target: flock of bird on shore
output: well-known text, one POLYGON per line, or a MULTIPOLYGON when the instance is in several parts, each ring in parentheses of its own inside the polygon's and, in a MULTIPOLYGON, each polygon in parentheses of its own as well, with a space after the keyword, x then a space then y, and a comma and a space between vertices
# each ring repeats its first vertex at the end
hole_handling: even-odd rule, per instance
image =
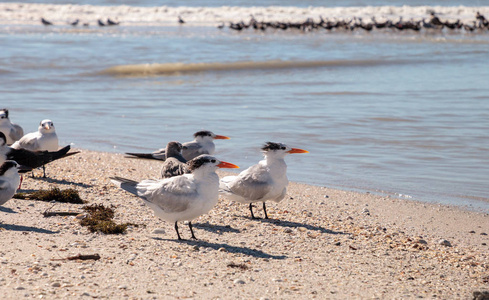
MULTIPOLYGON (((320 18, 318 22, 309 17, 306 21, 300 22, 282 22, 258 21, 252 15, 248 22, 242 21, 234 23, 230 22, 228 27, 233 30, 238 31, 250 28, 260 31, 266 31, 267 29, 284 30, 298 30, 306 32, 320 29, 353 31, 359 29, 370 31, 374 29, 392 29, 400 31, 405 30, 419 31, 423 29, 430 30, 441 30, 445 28, 452 30, 458 30, 463 29, 468 32, 472 32, 478 30, 489 30, 489 22, 484 15, 477 12, 474 20, 463 22, 459 20, 452 22, 447 20, 443 21, 433 10, 428 19, 416 20, 412 19, 405 21, 401 16, 398 21, 387 20, 380 22, 373 16, 370 21, 365 21, 359 17, 355 17, 347 19, 332 20, 320 18)), ((97 20, 98 26, 115 26, 121 23, 108 18, 105 23, 101 18, 97 20)), ((42 24, 46 26, 54 25, 51 21, 41 18, 42 24)), ((78 20, 67 22, 72 26, 78 26, 81 20, 77 19, 78 20)), ((186 24, 182 17, 178 16, 178 24, 186 24)), ((226 27, 225 23, 216 26, 221 29, 226 27)), ((84 22, 83 26, 87 27, 91 24, 84 22)))
MULTIPOLYGON (((435 12, 431 12, 429 19, 416 20, 412 19, 405 21, 401 16, 398 21, 386 20, 382 22, 377 21, 373 16, 370 21, 365 21, 359 17, 355 17, 345 20, 324 20, 321 16, 319 21, 314 21, 311 17, 303 22, 269 22, 257 21, 252 15, 249 22, 241 21, 237 23, 230 23, 229 28, 238 31, 250 28, 257 30, 264 31, 268 29, 278 29, 282 30, 293 29, 307 32, 320 29, 331 30, 338 30, 353 31, 358 29, 362 29, 366 31, 370 31, 374 29, 393 29, 401 31, 406 30, 420 31, 422 29, 426 29, 441 30, 445 28, 452 30, 461 29, 471 32, 475 30, 485 30, 489 29, 489 21, 481 14, 477 12, 474 20, 465 23, 458 20, 454 22, 447 21, 443 21, 437 16, 435 12)), ((218 28, 224 28, 225 24, 221 24, 218 28)))
MULTIPOLYGON (((287 167, 284 159, 288 154, 309 152, 305 150, 290 147, 282 143, 266 142, 261 149, 265 158, 238 174, 221 178, 215 173, 218 168, 239 168, 238 166, 218 159, 212 155, 215 151, 214 139, 230 139, 226 136, 217 135, 210 131, 204 130, 195 133, 193 141, 182 143, 172 140, 164 148, 151 153, 126 153, 126 158, 162 160, 161 179, 149 179, 137 181, 117 176, 109 177, 114 184, 124 190, 139 197, 152 209, 157 217, 174 224, 178 239, 182 240, 178 228, 178 221, 188 221, 192 239, 196 239, 192 226, 192 220, 210 211, 217 203, 220 194, 225 199, 249 205, 251 218, 256 219, 253 210, 253 203, 262 202, 264 214, 264 218, 268 218, 265 201, 279 202, 285 198, 288 181, 286 173, 287 167)), ((39 167, 44 167, 44 178, 46 174, 44 166, 51 162, 80 152, 69 152, 70 145, 59 149, 58 140, 53 122, 48 119, 41 121, 37 132, 25 134, 20 126, 11 122, 8 109, 1 109, 0 114, 0 205, 4 204, 14 196, 22 182, 19 172, 27 172, 39 167)))

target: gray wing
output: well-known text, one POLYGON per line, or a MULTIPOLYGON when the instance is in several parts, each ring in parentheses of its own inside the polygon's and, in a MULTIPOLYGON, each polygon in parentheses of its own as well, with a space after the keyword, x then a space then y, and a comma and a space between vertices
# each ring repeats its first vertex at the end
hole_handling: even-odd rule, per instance
POLYGON ((185 176, 180 176, 169 179, 163 180, 156 182, 152 180, 145 180, 139 183, 137 187, 138 191, 138 196, 147 202, 149 206, 153 205, 167 213, 180 212, 187 210, 191 201, 198 196, 197 193, 197 188, 195 184, 185 176))
POLYGON ((171 157, 171 158, 166 159, 163 165, 161 170, 161 174, 162 178, 168 178, 191 173, 191 171, 188 166, 187 164, 181 162, 176 158, 171 157))
POLYGON ((12 140, 17 141, 21 139, 24 135, 24 133, 23 128, 16 124, 12 124, 13 127, 10 133, 10 136, 12 140))
POLYGON ((183 156, 187 161, 192 159, 202 154, 210 154, 205 151, 201 145, 193 141, 191 142, 187 142, 181 145, 185 147, 182 150, 182 154, 183 156))
POLYGON ((271 179, 268 173, 263 166, 258 164, 251 167, 245 171, 240 174, 231 184, 228 184, 229 190, 234 193, 243 197, 248 200, 258 201, 265 197, 269 192, 271 188, 271 179))

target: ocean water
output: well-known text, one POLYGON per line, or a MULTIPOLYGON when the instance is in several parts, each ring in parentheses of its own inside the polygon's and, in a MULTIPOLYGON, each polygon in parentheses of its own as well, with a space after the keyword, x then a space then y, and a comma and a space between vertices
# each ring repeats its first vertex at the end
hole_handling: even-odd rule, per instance
POLYGON ((195 131, 206 129, 229 136, 230 140, 216 142, 217 157, 246 168, 261 159, 259 148, 266 141, 284 142, 291 146, 310 150, 309 154, 287 156, 289 180, 342 189, 378 193, 421 201, 460 205, 489 212, 489 85, 489 30, 472 32, 443 30, 412 32, 388 30, 360 31, 266 31, 218 29, 216 23, 249 20, 250 12, 258 18, 283 18, 287 20, 305 20, 308 16, 361 17, 368 20, 372 15, 390 19, 427 17, 431 8, 449 20, 473 18, 475 10, 489 15, 489 1, 466 2, 434 1, 430 7, 416 7, 423 3, 411 2, 409 8, 397 1, 332 1, 324 8, 321 1, 255 1, 236 1, 224 9, 218 1, 164 1, 144 0, 124 1, 124 7, 117 1, 80 1, 75 5, 54 1, 34 1, 55 6, 30 3, 0 3, 0 106, 10 108, 12 120, 29 132, 37 130, 39 121, 48 118, 54 121, 62 145, 71 143, 78 148, 120 153, 154 151, 172 140, 189 141, 195 131), (121 26, 97 27, 94 21, 109 17, 121 21, 121 26), (91 24, 87 27, 70 27, 67 22, 77 19, 91 24), (41 16, 54 22, 55 26, 43 27, 39 20, 41 16), (181 26, 175 21, 180 14, 188 22, 181 26))

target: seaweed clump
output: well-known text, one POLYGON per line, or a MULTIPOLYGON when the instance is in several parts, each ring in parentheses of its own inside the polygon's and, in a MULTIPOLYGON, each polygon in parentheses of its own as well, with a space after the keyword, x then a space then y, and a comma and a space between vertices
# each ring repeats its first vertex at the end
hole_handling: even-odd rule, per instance
POLYGON ((42 201, 51 201, 53 200, 58 202, 78 204, 83 204, 84 202, 80 197, 78 191, 74 189, 70 188, 61 190, 57 187, 53 187, 48 190, 43 189, 29 193, 18 193, 14 195, 14 198, 19 199, 24 199, 24 200, 28 199, 32 200, 34 199, 42 201))
POLYGON ((110 207, 106 207, 100 204, 94 204, 92 205, 83 207, 84 210, 88 212, 88 216, 81 220, 80 225, 88 227, 89 232, 101 232, 105 234, 120 234, 124 233, 129 225, 135 225, 130 223, 116 224, 113 220, 114 214, 114 210, 110 207))

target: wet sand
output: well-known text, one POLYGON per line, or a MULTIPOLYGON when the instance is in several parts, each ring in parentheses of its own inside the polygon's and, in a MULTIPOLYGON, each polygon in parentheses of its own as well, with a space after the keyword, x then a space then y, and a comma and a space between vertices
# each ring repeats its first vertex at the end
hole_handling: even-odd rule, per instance
MULTIPOLYGON (((128 159, 122 155, 82 150, 80 154, 53 163, 47 167, 48 179, 25 177, 21 192, 56 187, 77 189, 87 204, 114 205, 116 222, 138 224, 129 227, 126 234, 110 235, 89 232, 75 216, 43 217, 43 211, 82 211, 83 205, 12 199, 0 208, 0 232, 2 239, 0 250, 0 289, 4 299, 78 299, 102 298, 117 299, 346 299, 409 299, 416 298, 471 299, 474 291, 489 290, 489 214, 457 208, 294 183, 289 184, 288 196, 283 202, 267 204, 270 219, 252 220, 247 206, 223 200, 208 214, 193 221, 196 240, 178 241, 172 224, 161 221, 137 198, 113 186, 107 177, 117 175, 137 180, 159 177, 160 162, 128 159), (100 260, 62 260, 79 254, 84 255, 99 254, 100 260)), ((191 237, 187 226, 180 224, 180 234, 185 238, 191 237)), ((255 215, 261 217, 263 213, 259 204, 255 209, 255 215)))

